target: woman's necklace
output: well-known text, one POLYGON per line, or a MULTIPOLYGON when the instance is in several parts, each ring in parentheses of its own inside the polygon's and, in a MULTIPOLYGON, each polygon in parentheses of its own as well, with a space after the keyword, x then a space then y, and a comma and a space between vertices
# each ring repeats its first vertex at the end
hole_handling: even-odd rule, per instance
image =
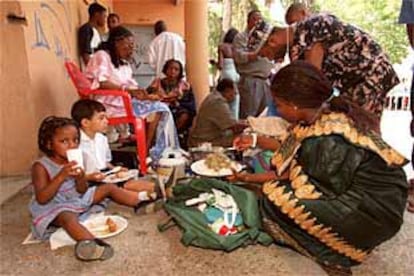
POLYGON ((167 93, 172 91, 178 86, 178 82, 174 79, 169 79, 165 78, 162 82, 163 89, 167 92, 167 93))

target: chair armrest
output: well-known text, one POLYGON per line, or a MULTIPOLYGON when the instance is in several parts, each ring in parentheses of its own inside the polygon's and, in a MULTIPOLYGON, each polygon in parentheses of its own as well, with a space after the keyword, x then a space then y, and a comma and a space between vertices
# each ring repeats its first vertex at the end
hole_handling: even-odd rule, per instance
POLYGON ((95 90, 91 90, 89 91, 89 95, 106 96, 115 96, 122 97, 123 102, 125 111, 126 111, 126 116, 131 118, 136 116, 135 115, 132 109, 131 95, 126 91, 118 90, 111 90, 97 89, 95 90))
POLYGON ((91 95, 111 96, 115 96, 128 97, 130 98, 130 94, 126 91, 118 90, 111 90, 101 89, 97 89, 95 90, 90 90, 89 93, 91 95))

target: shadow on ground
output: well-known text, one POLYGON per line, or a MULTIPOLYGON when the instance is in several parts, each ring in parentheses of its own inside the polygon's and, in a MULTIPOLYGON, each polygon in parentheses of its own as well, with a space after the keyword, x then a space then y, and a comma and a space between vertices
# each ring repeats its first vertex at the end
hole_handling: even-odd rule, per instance
MULTIPOLYGON (((115 257, 105 262, 84 263, 74 259, 72 246, 51 251, 48 243, 28 245, 20 245, 29 232, 29 225, 30 219, 27 207, 32 193, 27 187, 2 205, 0 211, 1 218, 0 239, 0 275, 135 275, 139 273, 146 275, 267 275, 326 275, 320 267, 308 259, 288 249, 274 245, 267 247, 257 245, 239 249, 231 253, 201 249, 192 247, 184 247, 180 242, 180 232, 176 227, 162 234, 156 229, 157 224, 166 219, 166 214, 162 211, 151 215, 135 216, 130 209, 112 205, 107 212, 120 214, 128 219, 129 225, 125 232, 107 240, 115 248, 115 257)), ((413 275, 414 267, 414 215, 406 213, 404 225, 398 235, 377 249, 365 263, 353 269, 354 275, 413 275)))

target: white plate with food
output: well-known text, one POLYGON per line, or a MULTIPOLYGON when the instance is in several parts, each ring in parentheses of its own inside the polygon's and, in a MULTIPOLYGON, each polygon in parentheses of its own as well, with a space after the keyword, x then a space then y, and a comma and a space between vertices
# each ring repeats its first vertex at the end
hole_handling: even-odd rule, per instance
POLYGON ((222 177, 229 176, 233 174, 233 170, 239 172, 244 168, 240 163, 233 161, 223 154, 219 153, 214 153, 209 155, 204 159, 194 162, 191 166, 191 170, 195 173, 202 176, 213 177, 222 177))
POLYGON ((104 183, 117 183, 127 181, 138 176, 139 172, 137 169, 131 169, 133 170, 124 171, 120 171, 116 173, 106 176, 103 180, 104 183))
POLYGON ((115 215, 107 216, 97 216, 89 219, 82 223, 95 237, 100 238, 108 238, 119 234, 126 229, 128 225, 128 221, 124 218, 120 216, 115 215))

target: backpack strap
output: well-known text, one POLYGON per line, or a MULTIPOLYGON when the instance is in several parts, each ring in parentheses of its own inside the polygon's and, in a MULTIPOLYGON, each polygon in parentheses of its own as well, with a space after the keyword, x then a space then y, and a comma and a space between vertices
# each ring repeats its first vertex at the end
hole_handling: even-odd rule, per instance
POLYGON ((160 232, 164 232, 172 227, 177 226, 177 225, 172 216, 169 216, 166 220, 165 222, 161 223, 158 224, 157 227, 160 232))

